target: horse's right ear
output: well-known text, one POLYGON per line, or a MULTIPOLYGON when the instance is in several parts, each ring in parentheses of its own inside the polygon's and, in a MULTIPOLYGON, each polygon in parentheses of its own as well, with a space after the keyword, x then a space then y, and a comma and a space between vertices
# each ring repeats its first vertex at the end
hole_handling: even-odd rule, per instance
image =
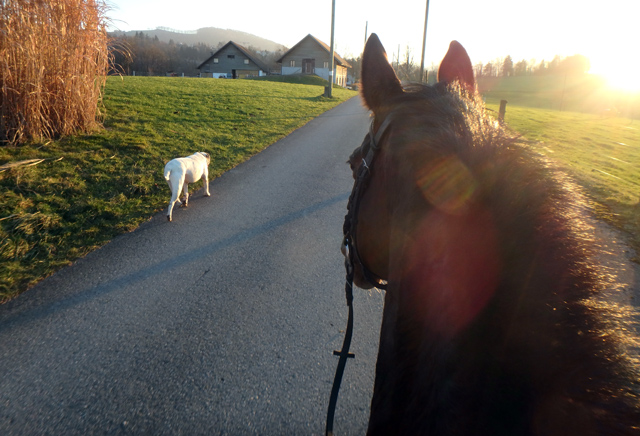
POLYGON ((395 96, 403 92, 401 84, 387 58, 386 53, 377 35, 374 32, 369 38, 366 44, 363 56, 362 65, 362 94, 367 107, 375 113, 382 111, 384 102, 395 96))
POLYGON ((438 80, 447 83, 459 82, 462 87, 473 93, 475 89, 475 82, 472 64, 470 59, 464 47, 458 41, 452 41, 448 51, 440 65, 438 73, 438 80))

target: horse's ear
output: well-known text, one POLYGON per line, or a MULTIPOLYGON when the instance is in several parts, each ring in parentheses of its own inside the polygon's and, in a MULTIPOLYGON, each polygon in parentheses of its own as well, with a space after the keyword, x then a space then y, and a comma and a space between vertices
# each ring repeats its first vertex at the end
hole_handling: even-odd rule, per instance
POLYGON ((451 83, 458 81, 462 87, 472 92, 475 92, 475 81, 471 61, 464 47, 458 41, 452 41, 448 51, 441 63, 438 73, 438 80, 447 83, 451 83))
POLYGON ((368 108, 377 113, 381 110, 385 101, 394 96, 403 92, 401 84, 387 58, 386 53, 377 35, 374 32, 369 38, 364 49, 362 64, 362 94, 368 108))

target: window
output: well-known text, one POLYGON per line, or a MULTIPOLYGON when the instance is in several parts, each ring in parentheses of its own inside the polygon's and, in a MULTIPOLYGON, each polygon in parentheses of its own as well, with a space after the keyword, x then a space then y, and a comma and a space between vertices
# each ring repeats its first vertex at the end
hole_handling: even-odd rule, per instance
POLYGON ((214 58, 213 61, 214 64, 218 64, 219 63, 219 59, 218 58, 214 58))
POLYGON ((290 65, 291 67, 295 67, 295 60, 291 60, 290 63, 290 65))
POLYGON ((329 68, 329 63, 330 62, 326 61, 324 63, 324 68, 327 69, 329 68))
POLYGON ((227 58, 230 59, 235 59, 235 55, 227 55, 227 58))
POLYGON ((249 65, 249 60, 247 59, 245 59, 244 62, 245 65, 249 65))

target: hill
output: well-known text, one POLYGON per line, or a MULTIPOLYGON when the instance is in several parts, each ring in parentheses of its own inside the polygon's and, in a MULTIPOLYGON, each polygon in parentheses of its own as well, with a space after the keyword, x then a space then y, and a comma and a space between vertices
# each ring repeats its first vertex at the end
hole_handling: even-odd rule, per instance
POLYGON ((283 45, 267 39, 245 32, 229 29, 223 29, 211 27, 201 28, 194 31, 183 31, 161 27, 159 27, 154 30, 122 31, 115 31, 110 34, 117 36, 124 35, 132 37, 141 32, 153 38, 157 36, 160 41, 167 42, 171 40, 178 44, 192 45, 203 43, 215 48, 221 43, 225 43, 232 41, 246 47, 252 46, 258 49, 273 52, 284 49, 283 45))

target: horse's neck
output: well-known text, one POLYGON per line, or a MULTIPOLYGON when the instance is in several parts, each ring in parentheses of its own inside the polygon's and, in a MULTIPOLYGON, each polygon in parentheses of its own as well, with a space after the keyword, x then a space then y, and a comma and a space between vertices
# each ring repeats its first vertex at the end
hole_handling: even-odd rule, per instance
POLYGON ((491 299, 498 284, 501 267, 497 232, 491 214, 479 207, 468 213, 461 215, 451 215, 433 209, 412 227, 411 234, 405 234, 399 254, 393 257, 389 279, 392 288, 402 295, 402 311, 424 325, 424 330, 445 338, 454 337, 474 320, 484 309, 491 299))
MULTIPOLYGON (((504 434, 520 434, 525 423, 505 420, 508 415, 523 420, 529 407, 538 407, 546 401, 556 401, 573 381, 568 377, 556 379, 554 374, 566 374, 581 363, 573 354, 563 352, 568 346, 586 349, 589 344, 580 344, 580 327, 571 323, 577 320, 588 325, 589 316, 581 312, 577 289, 588 287, 588 282, 580 283, 580 275, 574 275, 576 257, 567 255, 573 252, 564 232, 562 218, 555 224, 547 217, 542 220, 553 229, 544 234, 533 231, 532 221, 522 224, 530 227, 508 236, 497 231, 512 226, 495 220, 496 214, 480 207, 465 214, 453 215, 434 210, 422 214, 423 218, 401 226, 406 230, 391 257, 388 289, 385 304, 372 413, 380 416, 380 427, 402 425, 393 415, 441 417, 420 421, 425 425, 458 425, 471 431, 483 419, 487 429, 505 428, 504 434), (532 399, 538 386, 551 379, 555 380, 549 392, 532 399), (477 409, 479 404, 487 410, 477 409)), ((427 428, 429 434, 449 434, 442 428, 427 428)), ((508 220, 522 220, 521 215, 508 220)))

